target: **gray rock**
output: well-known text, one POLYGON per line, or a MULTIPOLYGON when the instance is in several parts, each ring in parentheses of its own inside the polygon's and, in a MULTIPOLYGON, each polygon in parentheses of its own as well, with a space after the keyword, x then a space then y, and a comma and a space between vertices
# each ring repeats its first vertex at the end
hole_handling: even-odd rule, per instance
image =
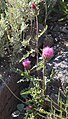
MULTIPOLYGON (((47 67, 48 71, 47 69, 48 73, 50 72, 50 74, 52 69, 53 69, 55 74, 54 75, 52 78, 51 82, 49 83, 51 84, 48 84, 46 92, 47 96, 48 94, 50 98, 58 104, 59 88, 60 90, 60 97, 63 101, 65 104, 66 98, 64 95, 64 92, 66 89, 68 85, 68 52, 64 52, 60 55, 57 55, 56 58, 49 63, 47 63, 47 67)), ((58 107, 57 107, 58 109, 60 108, 58 107)), ((56 108, 56 105, 55 106, 56 108)))
POLYGON ((63 54, 58 56, 54 59, 53 64, 56 74, 56 78, 58 79, 59 77, 61 81, 63 83, 68 83, 68 52, 63 52, 63 54))
POLYGON ((68 34, 68 30, 64 27, 61 27, 60 30, 60 32, 62 32, 66 34, 68 34))
POLYGON ((57 80, 60 79, 62 83, 68 83, 68 52, 64 52, 60 55, 57 55, 55 59, 53 60, 51 60, 53 61, 47 64, 48 71, 52 70, 52 67, 54 69, 55 73, 55 77, 57 80), (49 69, 49 67, 50 67, 50 68, 49 69))

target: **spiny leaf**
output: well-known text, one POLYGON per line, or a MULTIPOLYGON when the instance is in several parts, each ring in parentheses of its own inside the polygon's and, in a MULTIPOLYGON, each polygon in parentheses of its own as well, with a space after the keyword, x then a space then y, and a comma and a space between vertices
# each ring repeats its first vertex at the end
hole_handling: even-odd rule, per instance
POLYGON ((22 43, 22 46, 27 47, 25 46, 29 45, 29 40, 30 42, 31 37, 27 40, 28 39, 24 39, 21 43, 22 43))
POLYGON ((25 91, 23 89, 20 93, 20 95, 24 95, 27 94, 27 95, 32 93, 34 90, 34 88, 32 88, 25 91))
POLYGON ((20 95, 21 94, 22 95, 31 94, 31 90, 30 90, 23 92, 21 91, 20 95))
POLYGON ((19 61, 22 62, 22 60, 27 59, 25 58, 30 57, 28 56, 34 52, 36 51, 32 49, 30 50, 32 51, 27 52, 27 54, 23 56, 23 58, 19 61))
POLYGON ((23 21, 21 27, 21 32, 27 28, 29 26, 27 25, 26 25, 23 21))

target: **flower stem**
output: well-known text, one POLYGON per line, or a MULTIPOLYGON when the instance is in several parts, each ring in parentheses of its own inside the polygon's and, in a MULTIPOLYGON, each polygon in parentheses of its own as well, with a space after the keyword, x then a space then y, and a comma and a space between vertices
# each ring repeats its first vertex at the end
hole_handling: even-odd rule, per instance
POLYGON ((46 81, 45 73, 46 67, 46 61, 44 59, 44 63, 43 72, 43 78, 42 83, 42 87, 43 93, 42 91, 44 97, 45 93, 46 81))
MULTIPOLYGON (((36 14, 36 63, 38 68, 38 61, 39 63, 38 59, 39 55, 38 54, 38 16, 36 14)), ((39 79, 39 71, 37 71, 37 75, 39 79)))
POLYGON ((37 64, 38 66, 38 18, 36 14, 36 54, 37 64))

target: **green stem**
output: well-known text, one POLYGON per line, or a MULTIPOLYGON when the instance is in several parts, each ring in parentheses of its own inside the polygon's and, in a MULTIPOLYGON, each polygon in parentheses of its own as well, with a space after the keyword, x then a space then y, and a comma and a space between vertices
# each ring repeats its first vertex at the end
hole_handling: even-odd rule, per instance
MULTIPOLYGON (((36 63, 38 68, 38 63, 39 61, 38 60, 39 56, 38 53, 39 55, 38 46, 38 16, 36 14, 36 63)), ((39 78, 39 71, 37 69, 37 78, 39 78)))
POLYGON ((45 96, 45 92, 46 82, 45 72, 46 68, 46 61, 44 59, 44 63, 43 74, 42 87, 42 92, 43 94, 41 95, 45 96))
MULTIPOLYGON (((36 112, 41 114, 42 115, 46 114, 47 115, 53 115, 56 117, 61 119, 61 116, 60 116, 57 114, 55 114, 55 115, 51 112, 49 112, 45 111, 41 112, 38 110, 34 108, 34 109, 36 112)), ((66 118, 64 118, 62 116, 62 119, 64 119, 66 118)))

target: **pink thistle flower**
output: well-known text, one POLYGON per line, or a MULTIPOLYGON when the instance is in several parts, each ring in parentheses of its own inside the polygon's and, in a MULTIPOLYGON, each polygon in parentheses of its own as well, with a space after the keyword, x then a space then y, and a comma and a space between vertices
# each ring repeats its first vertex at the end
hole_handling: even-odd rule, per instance
POLYGON ((29 59, 25 59, 22 63, 25 69, 27 70, 31 67, 30 66, 31 61, 29 59))
POLYGON ((37 10, 37 7, 35 3, 31 3, 33 4, 31 6, 32 10, 37 10))
POLYGON ((44 59, 49 59, 53 57, 54 56, 54 52, 53 48, 51 48, 47 46, 48 47, 43 48, 43 50, 42 55, 44 59))

